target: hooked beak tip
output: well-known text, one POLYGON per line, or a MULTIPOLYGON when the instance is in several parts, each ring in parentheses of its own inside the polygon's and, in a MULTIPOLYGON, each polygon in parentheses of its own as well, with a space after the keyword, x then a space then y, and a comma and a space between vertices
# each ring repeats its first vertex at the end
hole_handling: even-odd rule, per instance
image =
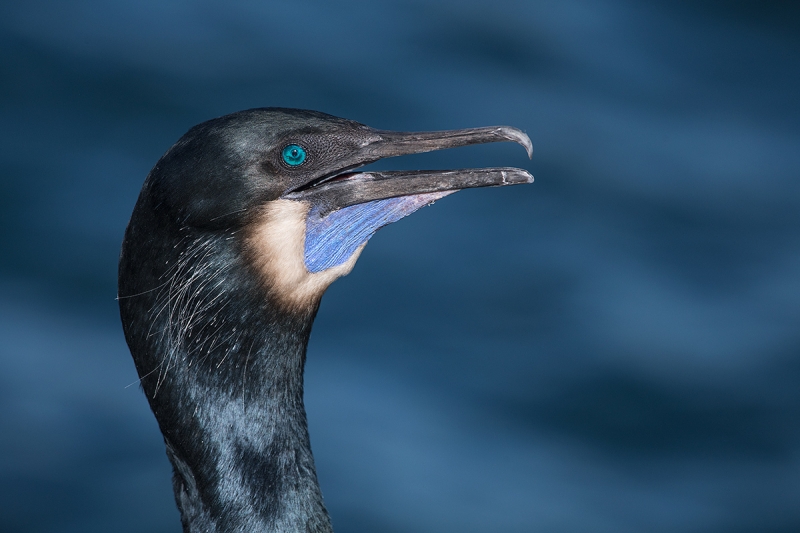
POLYGON ((524 147, 529 158, 532 159, 533 153, 533 147, 532 142, 527 134, 520 129, 506 126, 498 127, 498 132, 500 136, 517 143, 524 147))

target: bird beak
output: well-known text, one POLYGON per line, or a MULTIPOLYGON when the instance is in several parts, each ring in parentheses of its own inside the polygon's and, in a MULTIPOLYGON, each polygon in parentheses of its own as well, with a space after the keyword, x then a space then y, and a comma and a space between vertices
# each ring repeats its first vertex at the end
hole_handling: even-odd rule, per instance
POLYGON ((526 149, 528 156, 532 157, 532 144, 528 136, 519 129, 506 126, 490 127, 430 132, 396 132, 370 129, 370 139, 342 162, 341 168, 311 181, 285 194, 282 198, 310 202, 318 216, 325 217, 330 213, 351 206, 384 199, 427 194, 430 198, 443 196, 448 193, 467 188, 521 184, 533 182, 533 176, 524 169, 505 167, 479 169, 365 172, 352 172, 354 168, 385 158, 477 144, 511 141, 519 143, 526 149))

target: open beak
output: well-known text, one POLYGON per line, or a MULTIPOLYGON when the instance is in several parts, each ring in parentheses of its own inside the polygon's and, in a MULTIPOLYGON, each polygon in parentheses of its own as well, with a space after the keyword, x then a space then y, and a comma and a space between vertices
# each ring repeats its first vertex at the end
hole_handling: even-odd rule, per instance
POLYGON ((285 199, 304 201, 311 203, 317 216, 324 217, 333 212, 347 207, 379 200, 417 195, 434 198, 443 196, 447 193, 467 188, 509 185, 531 183, 534 177, 526 170, 508 167, 450 170, 425 170, 370 172, 352 172, 353 169, 384 158, 484 143, 510 141, 520 143, 532 157, 532 144, 528 136, 519 129, 506 126, 489 127, 430 132, 396 132, 370 129, 370 140, 349 156, 341 169, 318 178, 284 195, 285 199))
POLYGON ((482 143, 508 141, 516 142, 525 147, 528 155, 532 156, 532 144, 527 135, 516 128, 502 126, 448 131, 403 133, 367 129, 363 144, 337 164, 337 169, 314 178, 283 195, 284 199, 306 202, 310 205, 306 220, 304 260, 308 272, 320 272, 345 263, 362 249, 367 240, 381 227, 390 224, 451 193, 465 188, 495 186, 529 183, 533 181, 532 175, 525 170, 505 167, 480 169, 368 172, 353 172, 353 169, 383 158, 482 143))

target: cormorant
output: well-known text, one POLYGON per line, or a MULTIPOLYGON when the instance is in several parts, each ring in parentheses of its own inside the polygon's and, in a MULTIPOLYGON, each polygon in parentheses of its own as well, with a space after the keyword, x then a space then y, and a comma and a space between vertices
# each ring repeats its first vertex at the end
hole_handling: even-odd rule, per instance
POLYGON ((529 137, 514 127, 493 127, 434 132, 405 133, 379 130, 319 112, 266 107, 236 113, 195 125, 158 161, 145 180, 124 237, 119 266, 119 304, 124 331, 144 391, 160 427, 173 468, 173 487, 185 532, 332 532, 316 477, 303 401, 303 370, 310 331, 324 291, 337 278, 349 272, 373 232, 446 195, 463 188, 528 183, 534 179, 525 169, 503 168, 427 171, 352 172, 357 168, 382 158, 487 142, 514 141, 533 151, 529 137))

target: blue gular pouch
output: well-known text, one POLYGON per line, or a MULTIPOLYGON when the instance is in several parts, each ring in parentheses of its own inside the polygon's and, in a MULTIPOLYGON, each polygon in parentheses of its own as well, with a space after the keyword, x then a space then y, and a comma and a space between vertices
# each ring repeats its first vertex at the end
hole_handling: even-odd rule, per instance
POLYGON ((321 217, 318 209, 312 208, 307 217, 304 250, 304 261, 307 270, 312 273, 320 272, 339 265, 347 261, 358 248, 372 237, 376 231, 455 191, 437 192, 405 196, 372 201, 343 208, 321 217))

